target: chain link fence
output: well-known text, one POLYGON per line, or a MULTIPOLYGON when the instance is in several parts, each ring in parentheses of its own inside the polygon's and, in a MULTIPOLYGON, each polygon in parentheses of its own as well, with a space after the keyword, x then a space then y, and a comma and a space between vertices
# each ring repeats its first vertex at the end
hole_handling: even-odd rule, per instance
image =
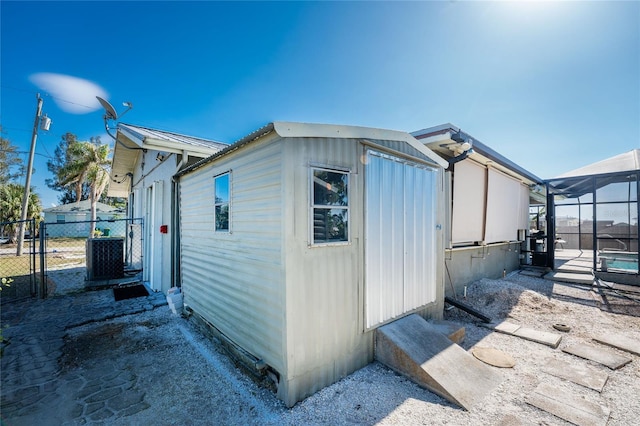
POLYGON ((0 287, 0 300, 1 304, 33 297, 37 294, 38 283, 36 255, 39 251, 40 242, 37 233, 36 223, 34 219, 23 221, 0 222, 0 279, 2 283, 0 287), (21 251, 18 246, 19 232, 21 224, 24 224, 24 238, 21 251))
POLYGON ((42 222, 38 229, 35 220, 24 221, 25 229, 25 236, 20 256, 18 253, 18 233, 22 221, 0 223, 0 277, 2 281, 0 300, 1 304, 38 296, 43 298, 53 294, 66 294, 76 291, 82 291, 86 287, 116 284, 140 278, 143 268, 143 220, 132 218, 106 220, 48 223, 42 222))
POLYGON ((46 285, 46 293, 67 293, 86 286, 110 284, 137 277, 143 270, 143 219, 126 218, 94 221, 81 221, 41 224, 43 247, 41 254, 41 279, 46 285))

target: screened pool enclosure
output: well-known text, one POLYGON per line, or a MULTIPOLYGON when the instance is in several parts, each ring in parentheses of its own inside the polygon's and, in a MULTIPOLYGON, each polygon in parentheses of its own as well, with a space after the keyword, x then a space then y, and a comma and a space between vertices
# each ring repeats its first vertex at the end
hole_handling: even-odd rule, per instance
MULTIPOLYGON (((611 273, 638 274, 638 242, 639 238, 638 219, 640 212, 638 202, 638 194, 640 190, 640 150, 634 150, 575 171, 554 179, 547 181, 548 204, 546 209, 553 214, 548 216, 547 231, 553 239, 549 238, 549 242, 556 248, 579 250, 585 252, 591 252, 593 256, 593 268, 595 272, 611 273)), ((549 250, 550 262, 549 266, 553 265, 553 250, 549 250)))

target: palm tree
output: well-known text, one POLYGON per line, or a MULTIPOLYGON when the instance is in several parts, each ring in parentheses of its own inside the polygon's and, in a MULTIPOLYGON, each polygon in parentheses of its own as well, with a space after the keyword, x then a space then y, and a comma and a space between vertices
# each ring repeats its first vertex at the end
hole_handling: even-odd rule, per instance
MULTIPOLYGON (((69 146, 69 156, 72 159, 59 169, 57 177, 60 185, 64 187, 73 186, 76 190, 76 201, 80 201, 82 185, 87 182, 90 189, 91 211, 91 220, 93 224, 96 222, 96 205, 100 197, 108 185, 109 179, 109 175, 107 171, 110 161, 108 157, 110 153, 110 149, 108 145, 100 143, 99 138, 92 139, 88 142, 75 142, 69 146)), ((94 226, 92 225, 89 237, 93 237, 93 230, 94 226)))
MULTIPOLYGON (((11 183, 0 185, 0 223, 13 222, 10 224, 6 224, 1 231, 10 235, 7 243, 11 243, 15 244, 17 241, 19 227, 16 222, 20 221, 21 217, 23 194, 24 196, 24 186, 19 184, 11 183)), ((27 208, 27 219, 36 219, 36 228, 41 220, 40 215, 42 210, 40 200, 38 194, 34 193, 32 188, 30 192, 27 208)), ((31 231, 35 234, 35 230, 31 231)))

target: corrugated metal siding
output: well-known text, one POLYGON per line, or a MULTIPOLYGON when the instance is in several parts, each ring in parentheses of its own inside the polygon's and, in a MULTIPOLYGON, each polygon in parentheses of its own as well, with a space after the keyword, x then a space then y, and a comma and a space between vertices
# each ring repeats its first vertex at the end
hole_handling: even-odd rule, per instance
POLYGON ((405 198, 404 208, 405 212, 405 278, 404 297, 405 311, 409 311, 432 302, 436 299, 437 246, 436 241, 437 188, 438 182, 436 170, 417 166, 412 164, 405 164, 405 186, 404 190, 405 198))
POLYGON ((372 327, 436 300, 437 280, 437 256, 436 225, 438 182, 436 169, 432 169, 382 154, 369 151, 365 168, 366 184, 365 230, 366 328, 372 327))
POLYGON ((384 152, 386 151, 379 148, 384 148, 388 149, 391 153, 393 155, 403 154, 410 159, 416 160, 421 160, 427 163, 436 165, 433 161, 414 148, 410 145, 405 143, 399 143, 398 141, 376 140, 371 140, 371 146, 374 150, 384 152))
POLYGON ((369 348, 372 338, 363 334, 361 262, 362 201, 360 166, 360 143, 355 139, 319 138, 289 139, 286 146, 287 181, 287 192, 292 195, 287 198, 287 222, 296 224, 286 238, 287 306, 288 380, 292 382, 292 393, 301 392, 301 397, 330 384, 371 360, 373 353, 369 348), (350 211, 349 225, 350 243, 319 246, 311 246, 311 202, 310 165, 350 170, 348 195, 350 211))
MULTIPOLYGON (((336 381, 373 360, 373 332, 365 330, 364 235, 364 197, 365 149, 361 141, 353 139, 316 138, 288 139, 285 148, 285 192, 289 195, 286 200, 285 223, 294 223, 293 230, 286 229, 287 329, 287 375, 284 379, 286 388, 281 395, 289 405, 336 381), (310 165, 350 170, 349 195, 350 217, 350 244, 344 245, 310 246, 310 240, 310 165)), ((437 172, 432 172, 432 181, 428 182, 412 177, 413 186, 426 185, 433 187, 433 198, 412 207, 416 220, 423 210, 435 206, 437 172)), ((419 275, 431 267, 440 276, 441 267, 437 267, 438 253, 433 254, 433 263, 429 258, 423 270, 418 266, 422 259, 418 242, 414 242, 415 266, 409 273, 419 275)), ((421 155, 417 159, 429 160, 400 141, 369 141, 373 146, 381 146, 407 154, 421 155)), ((427 289, 432 300, 440 287, 435 282, 427 289)), ((385 255, 398 256, 398 248, 385 247, 385 255)), ((397 181, 391 195, 403 193, 402 184, 397 181)), ((379 212, 387 214, 389 209, 384 205, 379 212)), ((403 294, 396 303, 403 305, 403 294)), ((432 218, 431 226, 435 227, 435 217, 432 218)), ((391 302, 385 299, 383 307, 391 302)), ((434 309, 442 309, 442 303, 434 309)), ((392 216, 389 221, 396 224, 392 216)))
POLYGON ((284 305, 282 256, 281 145, 277 142, 251 146, 252 150, 230 155, 180 178, 181 238, 181 276, 186 303, 230 338, 246 350, 279 370, 283 369, 284 305), (231 233, 214 232, 213 176, 231 170, 231 233))

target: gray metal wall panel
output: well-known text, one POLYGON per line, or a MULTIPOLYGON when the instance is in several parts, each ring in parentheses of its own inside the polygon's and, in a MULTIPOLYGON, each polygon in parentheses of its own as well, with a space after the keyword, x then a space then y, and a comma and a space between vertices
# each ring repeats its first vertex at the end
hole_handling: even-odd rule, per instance
POLYGON ((363 332, 362 269, 362 198, 361 159, 362 147, 358 140, 333 138, 290 139, 286 144, 287 190, 290 195, 286 200, 288 223, 295 224, 286 238, 287 303, 288 381, 292 395, 298 398, 309 394, 361 367, 373 358, 372 336, 363 332), (349 226, 350 240, 348 244, 311 245, 311 175, 310 166, 315 166, 349 170, 349 226))
POLYGON ((279 370, 284 369, 284 356, 283 273, 282 262, 281 145, 277 142, 253 145, 251 150, 232 154, 184 176, 180 179, 181 227, 181 278, 186 303, 230 338, 246 350, 279 370), (214 220, 213 177, 231 170, 231 211, 230 215, 231 233, 214 232, 214 220))
POLYGON ((366 327, 373 327, 437 300, 438 247, 436 236, 438 207, 437 198, 439 181, 437 169, 433 169, 384 154, 368 152, 365 170, 366 184, 365 233, 366 327))

